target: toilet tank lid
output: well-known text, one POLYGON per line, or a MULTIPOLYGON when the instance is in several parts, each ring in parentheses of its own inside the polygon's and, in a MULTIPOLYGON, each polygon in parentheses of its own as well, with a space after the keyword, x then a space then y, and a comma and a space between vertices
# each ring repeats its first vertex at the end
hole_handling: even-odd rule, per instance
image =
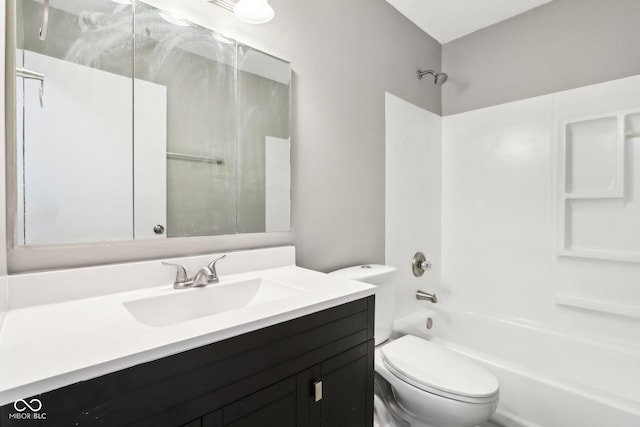
POLYGON ((349 267, 334 271, 328 274, 339 276, 343 278, 365 282, 373 284, 381 283, 387 280, 397 269, 396 267, 378 264, 367 264, 363 265, 360 265, 349 267))

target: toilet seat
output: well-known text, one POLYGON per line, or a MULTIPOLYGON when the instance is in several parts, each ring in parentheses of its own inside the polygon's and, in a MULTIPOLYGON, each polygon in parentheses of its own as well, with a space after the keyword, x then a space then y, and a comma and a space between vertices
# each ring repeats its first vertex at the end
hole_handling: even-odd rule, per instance
POLYGON ((489 403, 498 400, 499 384, 496 378, 489 372, 472 361, 451 351, 417 337, 408 335, 381 346, 384 366, 396 377, 426 392, 447 398, 470 403, 489 403))

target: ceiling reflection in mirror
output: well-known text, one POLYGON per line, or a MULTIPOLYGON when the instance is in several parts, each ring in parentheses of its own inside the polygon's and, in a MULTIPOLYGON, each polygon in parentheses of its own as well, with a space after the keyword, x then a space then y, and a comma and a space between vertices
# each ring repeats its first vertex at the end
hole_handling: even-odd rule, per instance
POLYGON ((46 3, 34 0, 16 0, 16 134, 16 181, 17 197, 15 233, 17 245, 55 244, 288 231, 290 227, 290 64, 141 2, 123 4, 108 0, 49 0, 48 21, 43 25, 46 3))

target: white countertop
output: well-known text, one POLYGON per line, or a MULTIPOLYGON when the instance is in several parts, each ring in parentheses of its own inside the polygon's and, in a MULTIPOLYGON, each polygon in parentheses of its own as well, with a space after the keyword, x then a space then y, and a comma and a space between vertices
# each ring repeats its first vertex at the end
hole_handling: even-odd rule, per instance
POLYGON ((371 295, 375 288, 367 284, 343 279, 294 266, 286 266, 230 275, 221 277, 220 284, 257 276, 302 288, 304 292, 277 300, 163 327, 148 326, 136 320, 122 304, 126 301, 174 292, 198 292, 199 289, 174 290, 171 285, 143 289, 57 303, 19 308, 8 311, 0 332, 0 405, 126 368, 262 328, 371 295))

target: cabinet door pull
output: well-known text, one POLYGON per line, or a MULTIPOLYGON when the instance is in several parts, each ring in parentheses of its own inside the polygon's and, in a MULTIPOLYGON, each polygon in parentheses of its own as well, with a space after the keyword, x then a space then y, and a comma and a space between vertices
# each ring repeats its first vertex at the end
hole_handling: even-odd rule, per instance
POLYGON ((313 387, 314 385, 314 396, 315 402, 322 400, 322 381, 316 381, 318 382, 314 382, 313 387))

